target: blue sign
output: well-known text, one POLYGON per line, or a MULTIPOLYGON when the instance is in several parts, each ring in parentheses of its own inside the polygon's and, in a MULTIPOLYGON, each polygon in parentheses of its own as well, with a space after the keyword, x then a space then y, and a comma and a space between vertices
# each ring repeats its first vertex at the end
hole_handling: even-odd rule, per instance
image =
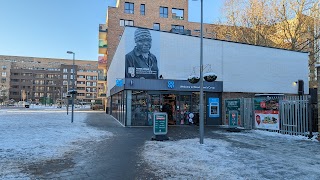
POLYGON ((219 98, 209 98, 208 104, 209 110, 208 108, 209 117, 218 117, 220 116, 219 112, 220 112, 219 102, 219 98))
POLYGON ((168 88, 173 89, 174 87, 174 81, 168 81, 168 88))
POLYGON ((116 79, 116 86, 120 87, 123 86, 123 79, 116 79))

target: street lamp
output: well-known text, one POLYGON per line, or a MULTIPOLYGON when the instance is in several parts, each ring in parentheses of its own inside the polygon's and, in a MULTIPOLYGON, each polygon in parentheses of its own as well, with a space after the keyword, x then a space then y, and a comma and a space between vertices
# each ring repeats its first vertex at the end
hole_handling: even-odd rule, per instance
POLYGON ((75 89, 75 75, 74 77, 75 73, 75 53, 71 51, 67 51, 68 54, 73 54, 73 68, 72 66, 73 72, 72 74, 73 76, 72 82, 73 86, 72 85, 73 89, 70 94, 72 94, 72 108, 71 119, 71 123, 73 123, 74 115, 74 106, 75 92, 76 92, 75 89))
POLYGON ((200 32, 200 96, 199 115, 199 123, 200 129, 199 127, 200 139, 200 144, 203 144, 204 138, 204 115, 203 98, 203 0, 200 0, 201 6, 201 15, 200 32))

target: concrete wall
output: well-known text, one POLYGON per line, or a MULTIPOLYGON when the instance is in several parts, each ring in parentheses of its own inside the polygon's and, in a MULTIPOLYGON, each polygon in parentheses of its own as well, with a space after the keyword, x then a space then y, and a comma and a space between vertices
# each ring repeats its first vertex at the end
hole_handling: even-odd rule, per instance
MULTIPOLYGON (((308 54, 278 49, 243 44, 209 39, 204 39, 203 48, 203 59, 204 65, 211 65, 211 70, 217 74, 217 81, 223 81, 224 85, 223 90, 225 92, 267 93, 276 93, 297 94, 298 86, 292 84, 299 79, 304 80, 305 94, 309 94, 308 73, 308 54)), ((156 31, 150 30, 153 38, 151 51, 158 58, 159 75, 163 75, 164 79, 176 79, 181 80, 186 79, 195 70, 199 75, 200 43, 200 39, 196 37, 156 31)), ((115 79, 124 77, 124 57, 135 45, 133 35, 136 28, 132 27, 126 27, 108 73, 108 83, 109 91, 115 84, 115 79)))

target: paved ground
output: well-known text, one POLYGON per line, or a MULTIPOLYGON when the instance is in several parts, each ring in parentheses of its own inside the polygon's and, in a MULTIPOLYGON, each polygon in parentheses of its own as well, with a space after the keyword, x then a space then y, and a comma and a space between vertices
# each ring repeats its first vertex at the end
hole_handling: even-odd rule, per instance
MULTIPOLYGON (((142 161, 139 152, 141 151, 145 141, 151 140, 153 136, 153 131, 152 127, 134 127, 136 128, 123 127, 115 120, 111 116, 107 115, 103 112, 99 113, 88 113, 87 125, 103 130, 111 132, 115 135, 112 138, 97 142, 93 141, 85 144, 79 144, 82 150, 78 152, 70 152, 60 159, 54 159, 44 162, 36 162, 24 168, 26 173, 31 174, 33 179, 118 179, 159 179, 145 162, 142 161)), ((168 132, 168 136, 171 140, 175 140, 187 138, 194 138, 199 136, 199 126, 185 126, 183 127, 169 127, 168 132)), ((205 131, 206 133, 210 133, 213 128, 208 127, 205 131)))

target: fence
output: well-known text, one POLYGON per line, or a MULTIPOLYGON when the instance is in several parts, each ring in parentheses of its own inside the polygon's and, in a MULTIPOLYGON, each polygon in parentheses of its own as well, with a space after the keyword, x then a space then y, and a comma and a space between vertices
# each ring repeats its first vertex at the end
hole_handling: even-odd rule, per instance
MULTIPOLYGON (((313 129, 313 132, 317 131, 316 127, 318 122, 316 114, 317 108, 316 106, 311 104, 309 95, 305 95, 303 96, 278 96, 278 101, 277 108, 277 112, 279 112, 279 125, 277 129, 269 128, 262 128, 267 130, 284 134, 297 135, 303 135, 307 136, 313 129)), ((239 103, 239 118, 241 122, 238 123, 238 126, 244 127, 246 129, 261 129, 257 125, 255 117, 255 103, 254 98, 240 98, 236 99, 225 99, 225 106, 226 111, 225 116, 227 120, 229 118, 228 111, 228 103, 233 101, 239 103)), ((275 119, 274 122, 278 122, 275 119)))

